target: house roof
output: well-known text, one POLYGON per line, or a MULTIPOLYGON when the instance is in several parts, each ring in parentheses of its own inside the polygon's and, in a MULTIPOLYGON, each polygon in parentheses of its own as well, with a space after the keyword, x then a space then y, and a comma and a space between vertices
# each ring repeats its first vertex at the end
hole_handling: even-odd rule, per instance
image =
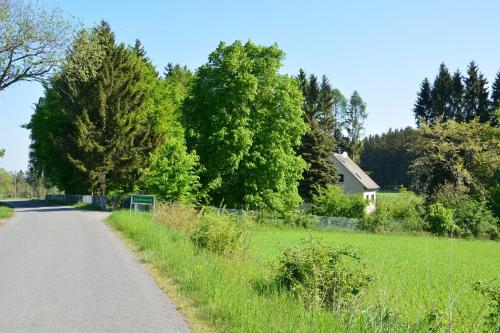
POLYGON ((363 170, 346 155, 335 153, 334 158, 350 172, 364 187, 366 189, 371 190, 375 190, 380 188, 363 170))

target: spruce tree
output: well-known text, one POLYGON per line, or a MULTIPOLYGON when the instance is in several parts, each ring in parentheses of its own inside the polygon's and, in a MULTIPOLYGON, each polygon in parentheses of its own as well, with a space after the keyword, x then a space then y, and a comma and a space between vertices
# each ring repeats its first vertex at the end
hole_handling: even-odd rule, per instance
POLYGON ((498 71, 494 81, 492 85, 491 99, 490 106, 490 112, 493 116, 492 123, 492 125, 497 126, 498 126, 498 120, 496 117, 495 113, 500 107, 500 71, 498 71))
POLYGON ((334 92, 326 76, 323 76, 319 88, 316 76, 310 75, 308 82, 305 73, 302 69, 297 77, 303 93, 305 102, 303 106, 305 122, 309 125, 309 130, 302 137, 300 146, 297 151, 300 156, 308 163, 308 168, 304 171, 302 180, 299 185, 299 192, 304 199, 309 201, 316 192, 318 187, 324 187, 329 184, 333 184, 336 179, 336 168, 332 158, 336 145, 334 134, 335 123, 333 117, 332 109, 334 104, 334 92))
POLYGON ((473 60, 468 66, 467 75, 465 80, 464 101, 464 117, 466 122, 470 122, 473 118, 478 117, 481 123, 490 122, 492 118, 491 110, 489 106, 487 85, 488 83, 483 74, 479 72, 478 67, 473 60))
POLYGON ((432 89, 429 81, 426 77, 422 82, 420 86, 420 90, 417 95, 417 100, 414 106, 414 113, 417 126, 419 126, 423 123, 428 123, 431 119, 432 106, 431 103, 431 91, 432 89))
POLYGON ((431 96, 432 111, 431 112, 429 122, 434 123, 443 120, 453 119, 452 107, 453 81, 448 69, 444 63, 442 63, 439 68, 439 72, 434 81, 431 96))
POLYGON ((463 106, 463 97, 464 91, 463 78, 459 70, 457 69, 453 76, 453 86, 451 112, 453 117, 456 121, 460 122, 464 121, 463 106))

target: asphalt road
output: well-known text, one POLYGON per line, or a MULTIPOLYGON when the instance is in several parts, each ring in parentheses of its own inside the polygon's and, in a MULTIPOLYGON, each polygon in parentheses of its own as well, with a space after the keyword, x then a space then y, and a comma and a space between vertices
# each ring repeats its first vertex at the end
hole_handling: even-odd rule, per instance
POLYGON ((70 207, 46 206, 42 203, 24 202, 11 202, 16 208, 16 215, 0 228, 0 332, 190 332, 186 322, 148 274, 143 265, 103 221, 107 213, 74 209, 70 207))

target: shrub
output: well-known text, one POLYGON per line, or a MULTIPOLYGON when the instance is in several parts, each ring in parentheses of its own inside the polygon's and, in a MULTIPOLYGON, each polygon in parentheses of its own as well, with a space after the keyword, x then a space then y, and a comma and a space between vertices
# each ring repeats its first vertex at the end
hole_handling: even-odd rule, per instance
POLYGON ((485 332, 500 332, 500 286, 493 281, 488 282, 482 281, 478 281, 473 284, 473 289, 479 292, 487 298, 487 313, 484 318, 485 332))
POLYGON ((241 221, 238 221, 238 217, 230 214, 210 212, 207 212, 200 217, 191 235, 191 239, 198 248, 205 249, 218 255, 232 256, 241 253, 244 247, 243 234, 243 227, 241 221))
POLYGON ((299 209, 301 210, 293 210, 284 215, 283 220, 285 224, 288 224, 306 228, 311 228, 316 226, 320 223, 318 217, 310 214, 305 210, 299 209))
POLYGON ((460 203, 457 207, 454 214, 454 218, 460 236, 465 237, 471 236, 478 237, 489 237, 493 239, 498 238, 498 219, 493 214, 485 205, 474 200, 467 200, 467 201, 460 203))
POLYGON ((362 294, 371 280, 371 276, 357 254, 349 249, 341 249, 328 246, 312 237, 304 244, 285 250, 280 260, 275 279, 279 285, 290 291, 308 307, 320 307, 341 310, 350 304, 354 298, 362 294))
POLYGON ((333 185, 329 185, 325 188, 320 188, 317 195, 313 196, 313 212, 318 215, 337 217, 361 218, 364 216, 365 202, 361 194, 344 194, 340 187, 333 185))
POLYGON ((373 231, 421 231, 424 227, 424 222, 421 211, 421 198, 409 191, 401 188, 400 194, 390 195, 384 195, 380 194, 377 199, 376 208, 375 212, 364 218, 358 225, 359 229, 373 231))
POLYGON ((426 220, 428 224, 428 229, 432 232, 437 234, 442 235, 453 233, 457 230, 457 228, 453 220, 454 210, 447 208, 441 203, 434 203, 427 208, 429 209, 426 220))
POLYGON ((183 232, 187 234, 191 234, 195 227, 196 221, 200 214, 191 206, 178 203, 158 203, 154 212, 154 216, 155 222, 162 224, 172 229, 175 229, 183 232))

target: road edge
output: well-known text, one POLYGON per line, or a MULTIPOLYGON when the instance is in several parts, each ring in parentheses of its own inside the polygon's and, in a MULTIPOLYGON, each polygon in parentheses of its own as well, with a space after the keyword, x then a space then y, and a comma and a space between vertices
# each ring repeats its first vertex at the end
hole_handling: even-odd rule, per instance
POLYGON ((217 331, 211 327, 209 323, 199 318, 197 314, 198 309, 193 301, 182 294, 177 286, 172 279, 167 278, 161 275, 159 269, 157 268, 148 261, 147 256, 143 251, 139 250, 137 246, 131 240, 127 238, 118 230, 108 223, 105 218, 103 222, 141 262, 144 266, 146 271, 152 278, 163 293, 172 303, 179 312, 183 315, 190 330, 194 333, 216 333, 217 331))
POLYGON ((13 210, 13 214, 10 217, 3 219, 0 218, 0 227, 1 227, 16 216, 16 211, 14 207, 3 201, 0 201, 0 204, 2 204, 12 209, 13 210))

